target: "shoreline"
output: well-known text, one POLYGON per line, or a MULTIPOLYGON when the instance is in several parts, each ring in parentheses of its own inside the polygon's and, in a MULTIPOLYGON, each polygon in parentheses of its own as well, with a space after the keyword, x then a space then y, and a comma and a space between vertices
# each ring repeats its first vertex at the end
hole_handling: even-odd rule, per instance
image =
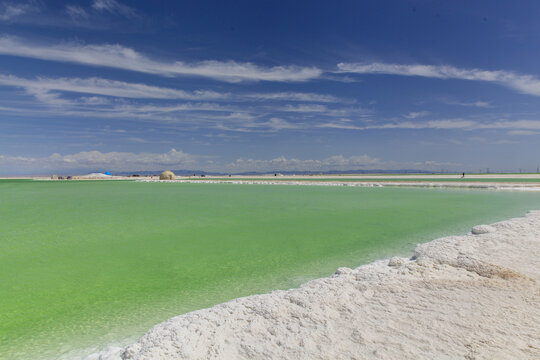
POLYGON ((101 177, 81 175, 75 175, 67 179, 55 179, 45 176, 21 177, 17 178, 38 181, 125 181, 148 182, 222 184, 267 185, 295 185, 328 186, 377 187, 403 187, 426 188, 475 189, 528 191, 540 191, 540 174, 534 173, 526 173, 524 174, 469 174, 465 179, 459 174, 384 174, 302 175, 234 175, 227 177, 221 175, 195 176, 177 176, 175 180, 159 180, 159 176, 105 176, 101 177))
POLYGON ((153 327, 138 341, 126 347, 111 347, 86 359, 118 360, 123 359, 279 359, 296 358, 323 359, 344 358, 403 359, 434 358, 518 358, 531 359, 540 357, 540 286, 540 211, 530 211, 526 216, 474 227, 468 235, 441 238, 416 246, 413 258, 395 257, 374 262, 354 269, 340 268, 330 277, 313 280, 297 288, 240 298, 209 308, 174 317, 153 327))
POLYGON ((337 186, 360 187, 404 187, 427 188, 476 189, 503 190, 534 191, 540 191, 540 184, 503 182, 497 183, 468 182, 456 183, 432 182, 420 182, 392 181, 369 181, 365 180, 351 182, 339 181, 339 179, 328 181, 315 181, 303 180, 299 181, 289 180, 281 180, 277 181, 267 180, 244 180, 240 179, 232 180, 215 180, 211 179, 205 180, 192 180, 186 179, 168 180, 146 179, 134 180, 138 182, 178 183, 228 184, 259 185, 289 185, 322 186, 337 186))

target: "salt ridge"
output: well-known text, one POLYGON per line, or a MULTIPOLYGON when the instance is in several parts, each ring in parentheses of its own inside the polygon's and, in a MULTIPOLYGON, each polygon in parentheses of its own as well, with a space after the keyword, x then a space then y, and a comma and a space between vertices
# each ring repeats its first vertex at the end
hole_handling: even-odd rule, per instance
POLYGON ((417 246, 412 258, 393 258, 379 261, 353 269, 339 268, 333 276, 314 280, 294 289, 240 298, 216 306, 175 317, 153 327, 137 342, 124 348, 113 347, 87 358, 100 360, 217 359, 476 359, 540 359, 540 211, 531 211, 526 216, 476 228, 482 234, 445 237, 417 246))
POLYGON ((289 185, 320 186, 338 186, 361 187, 408 187, 431 188, 477 189, 481 189, 513 191, 540 191, 540 185, 536 184, 488 183, 447 183, 423 181, 414 183, 399 181, 387 181, 383 182, 377 181, 369 181, 345 182, 338 179, 329 181, 311 181, 305 180, 301 181, 287 180, 280 181, 262 180, 216 180, 212 179, 204 180, 190 180, 184 179, 168 180, 142 179, 135 181, 142 182, 181 183, 227 184, 260 185, 289 185))

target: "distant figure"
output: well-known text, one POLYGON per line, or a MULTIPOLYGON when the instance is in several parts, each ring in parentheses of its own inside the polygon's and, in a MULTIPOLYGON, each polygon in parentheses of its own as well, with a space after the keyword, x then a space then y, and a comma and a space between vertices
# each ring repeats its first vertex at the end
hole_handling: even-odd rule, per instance
POLYGON ((462 178, 466 177, 465 176, 465 173, 463 171, 461 179, 462 178))

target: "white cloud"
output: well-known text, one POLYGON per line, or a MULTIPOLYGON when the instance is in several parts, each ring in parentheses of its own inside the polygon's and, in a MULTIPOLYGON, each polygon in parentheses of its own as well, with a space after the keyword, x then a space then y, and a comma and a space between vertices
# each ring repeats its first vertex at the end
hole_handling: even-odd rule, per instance
MULTIPOLYGON (((184 104, 162 105, 140 104, 120 104, 111 109, 115 111, 138 112, 151 114, 152 113, 163 113, 188 112, 198 111, 213 112, 229 112, 234 110, 230 107, 212 103, 182 103, 184 104)), ((243 113, 232 113, 224 117, 220 117, 220 119, 226 118, 230 119, 234 118, 237 119, 241 117, 251 119, 252 117, 243 113)))
POLYGON ((308 105, 302 104, 298 105, 287 105, 284 107, 279 108, 279 111, 289 112, 293 112, 308 113, 313 112, 318 113, 325 112, 328 110, 326 106, 317 104, 308 105))
POLYGON ((321 159, 305 159, 289 158, 282 156, 272 159, 266 160, 247 158, 239 158, 234 162, 227 164, 225 168, 233 172, 257 171, 262 172, 287 171, 322 171, 366 170, 370 169, 391 170, 411 169, 422 170, 429 170, 440 169, 441 167, 450 168, 457 168, 460 164, 448 162, 434 161, 430 160, 424 161, 407 162, 385 161, 378 158, 367 155, 361 155, 346 157, 342 155, 336 155, 321 159))
POLYGON ((493 107, 492 106, 489 102, 483 101, 477 101, 472 103, 471 102, 471 106, 485 108, 493 107))
POLYGON ((196 163, 198 157, 172 148, 168 153, 149 153, 113 152, 87 151, 74 154, 62 155, 56 153, 46 157, 38 158, 14 156, 0 156, 0 165, 8 167, 22 171, 26 169, 36 172, 53 171, 82 171, 86 169, 91 170, 127 171, 134 170, 153 170, 158 171, 167 168, 182 168, 189 167, 196 163))
POLYGON ((469 107, 488 108, 489 108, 493 107, 490 102, 484 101, 465 102, 449 101, 444 101, 445 104, 454 105, 464 106, 469 107))
POLYGON ((362 130, 393 129, 428 129, 451 130, 467 130, 490 129, 513 129, 536 130, 540 130, 540 120, 507 120, 501 121, 481 122, 463 119, 444 119, 440 120, 435 120, 416 122, 405 121, 403 122, 383 123, 366 125, 354 125, 350 122, 336 121, 319 124, 318 127, 335 128, 343 129, 362 130))
POLYGON ((423 122, 411 122, 407 121, 403 122, 382 124, 378 125, 369 125, 364 128, 369 129, 468 129, 473 128, 476 124, 474 121, 458 119, 445 119, 441 120, 434 120, 423 122))
POLYGON ((138 137, 130 137, 126 139, 131 142, 142 143, 148 143, 150 142, 142 138, 138 137))
POLYGON ((266 121, 256 121, 256 117, 249 114, 240 114, 236 113, 225 117, 222 119, 231 120, 227 124, 223 123, 218 123, 216 127, 221 130, 240 132, 274 132, 282 130, 298 129, 304 127, 300 124, 295 124, 283 119, 275 117, 271 118, 266 121), (231 117, 231 115, 235 116, 231 117))
POLYGON ((72 102, 68 100, 62 99, 58 93, 52 92, 46 89, 29 87, 25 89, 27 93, 33 96, 42 103, 52 106, 66 106, 71 104, 72 102))
POLYGON ((317 171, 340 170, 358 168, 369 168, 383 164, 379 159, 364 155, 354 156, 346 158, 341 155, 336 155, 320 160, 312 160, 310 159, 302 160, 294 158, 287 158, 283 156, 268 160, 264 160, 248 158, 248 159, 239 158, 234 162, 227 165, 232 171, 296 171, 317 171))
POLYGON ((503 121, 498 121, 487 123, 482 123, 478 124, 475 128, 480 129, 505 129, 528 130, 540 130, 540 120, 505 120, 503 121))
POLYGON ((82 104, 87 105, 108 105, 110 104, 110 100, 103 97, 91 96, 89 97, 81 97, 77 100, 82 104))
POLYGON ((305 81, 319 77, 323 71, 314 67, 284 66, 264 67, 249 63, 241 63, 233 61, 215 61, 211 60, 192 63, 187 63, 178 61, 172 62, 154 60, 132 49, 118 45, 92 45, 66 44, 51 46, 35 44, 29 44, 12 37, 4 36, 0 38, 0 54, 34 58, 44 60, 66 62, 94 66, 101 66, 165 76, 198 76, 231 82, 254 81, 271 81, 292 82, 305 81))
POLYGON ((522 130, 512 130, 507 132, 508 135, 526 135, 524 136, 532 135, 536 135, 540 134, 540 131, 522 130))
POLYGON ((132 18, 137 16, 136 11, 132 8, 122 4, 115 0, 93 0, 92 8, 98 11, 103 12, 107 12, 115 14, 116 13, 128 17, 132 18))
POLYGON ((354 125, 353 121, 351 119, 343 118, 341 119, 335 120, 317 125, 317 127, 322 128, 331 128, 349 130, 366 130, 367 128, 363 126, 354 125))
POLYGON ((424 117, 430 114, 430 112, 426 111, 422 111, 418 112, 411 112, 405 115, 402 115, 406 118, 411 119, 415 119, 420 117, 424 117))
POLYGON ((268 122, 264 122, 259 126, 267 127, 273 130, 277 131, 285 129, 296 129, 300 126, 293 124, 283 119, 279 118, 272 118, 267 121, 268 122))
POLYGON ((54 79, 48 78, 26 79, 8 75, 0 75, 0 85, 12 86, 25 88, 28 92, 32 93, 37 92, 61 91, 127 98, 171 99, 197 100, 212 99, 224 99, 230 95, 206 90, 199 90, 190 92, 168 88, 158 87, 134 83, 129 83, 118 81, 99 78, 89 78, 85 79, 77 78, 58 78, 54 79))
POLYGON ((19 2, 5 2, 0 4, 0 21, 10 21, 22 15, 32 12, 37 11, 37 6, 32 2, 23 3, 19 2))
MULTIPOLYGON (((137 83, 132 83, 100 78, 54 78, 40 77, 33 79, 22 78, 10 75, 0 75, 0 85, 24 88, 30 93, 34 94, 38 92, 42 93, 59 91, 125 98, 142 99, 166 99, 201 100, 257 101, 286 100, 282 93, 250 94, 240 94, 222 93, 209 90, 201 90, 189 91, 160 87, 137 83)), ((298 93, 286 93, 291 101, 310 101, 319 102, 323 99, 328 102, 340 101, 338 99, 325 95, 298 93)), ((326 109, 323 105, 302 105, 295 107, 289 105, 284 111, 316 111, 326 109)), ((105 101, 101 97, 100 104, 105 101)), ((98 100, 94 96, 93 100, 98 100)))
POLYGON ((310 93, 281 92, 279 93, 265 93, 249 94, 245 96, 255 99, 268 100, 275 100, 279 101, 283 100, 294 101, 317 102, 327 103, 340 102, 344 101, 331 95, 310 93))
POLYGON ((476 127, 477 123, 473 121, 460 119, 452 119, 434 120, 419 122, 406 121, 389 123, 383 123, 364 125, 354 125, 349 119, 344 119, 347 121, 342 120, 325 123, 318 125, 318 127, 335 128, 343 129, 360 130, 394 129, 472 129, 476 127))
POLYGON ((66 5, 66 9, 65 7, 66 12, 71 18, 75 20, 78 19, 88 19, 89 15, 87 11, 83 8, 79 6, 75 5, 66 5))
POLYGON ((278 112, 293 113, 297 116, 319 117, 323 116, 330 117, 349 117, 364 118, 372 116, 372 112, 373 111, 358 107, 350 108, 352 107, 343 107, 339 108, 335 107, 331 108, 325 105, 317 104, 305 104, 293 105, 289 104, 284 106, 268 106, 267 108, 269 112, 278 112))
MULTIPOLYGON (((331 156, 321 159, 305 159, 289 158, 282 156, 271 159, 240 158, 232 162, 220 162, 214 157, 194 155, 172 149, 166 153, 149 153, 115 152, 85 151, 73 154, 63 155, 56 153, 46 157, 29 157, 0 155, 0 169, 10 169, 10 173, 39 173, 43 174, 60 173, 83 174, 87 171, 101 171, 108 170, 112 172, 129 171, 160 171, 166 169, 192 169, 196 168, 208 171, 233 172, 257 171, 262 172, 285 171, 329 171, 375 169, 389 170, 394 169, 411 169, 426 170, 437 169, 441 167, 450 168, 460 166, 460 164, 428 160, 411 162, 384 161, 378 158, 363 154, 346 157, 342 155, 331 156)), ((131 138, 127 140, 138 142, 140 138, 131 138)))
POLYGON ((532 75, 522 75, 509 71, 499 70, 463 69, 452 66, 418 65, 410 65, 379 63, 340 63, 338 66, 339 72, 365 74, 383 74, 407 76, 416 76, 443 79, 456 79, 476 81, 494 82, 513 89, 525 94, 540 96, 540 79, 532 75))

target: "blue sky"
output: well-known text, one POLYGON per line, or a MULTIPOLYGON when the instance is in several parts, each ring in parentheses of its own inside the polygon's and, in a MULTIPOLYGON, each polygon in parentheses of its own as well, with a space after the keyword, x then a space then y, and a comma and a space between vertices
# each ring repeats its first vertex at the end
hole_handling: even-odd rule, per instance
POLYGON ((229 172, 289 170, 406 169, 468 171, 535 170, 540 162, 540 17, 540 4, 536 1, 258 1, 150 1, 95 0, 75 1, 0 1, 0 174, 6 175, 99 170, 120 171, 188 169, 229 172))

